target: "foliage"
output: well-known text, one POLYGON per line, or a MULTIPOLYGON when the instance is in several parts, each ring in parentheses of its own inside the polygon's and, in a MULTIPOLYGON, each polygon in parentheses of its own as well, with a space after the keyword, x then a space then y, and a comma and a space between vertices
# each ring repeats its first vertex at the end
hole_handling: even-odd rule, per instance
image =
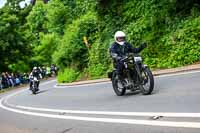
POLYGON ((104 41, 100 41, 100 39, 97 39, 92 46, 89 52, 89 56, 88 69, 89 77, 92 78, 97 78, 105 75, 108 70, 109 65, 107 65, 111 63, 109 52, 108 49, 109 49, 110 45, 111 42, 108 40, 104 41))
POLYGON ((45 25, 46 29, 48 29, 48 32, 53 33, 59 33, 57 34, 63 35, 64 33, 65 24, 71 22, 71 15, 69 9, 70 8, 65 7, 63 3, 59 0, 52 0, 54 1, 50 1, 46 8, 47 9, 46 16, 48 22, 45 25))
POLYGON ((79 0, 51 0, 47 5, 41 1, 37 1, 33 8, 31 5, 21 9, 18 3, 22 0, 6 0, 9 2, 0 11, 0 65, 0 71, 9 69, 13 71, 20 69, 18 66, 24 66, 22 71, 26 71, 28 66, 32 66, 36 64, 47 65, 54 63, 58 65, 60 69, 58 80, 61 82, 70 82, 79 79, 91 78, 89 79, 104 77, 108 71, 112 70, 112 61, 108 51, 110 44, 114 41, 113 36, 117 30, 123 30, 127 35, 127 39, 135 47, 139 46, 143 41, 147 41, 148 47, 142 53, 147 64, 153 68, 168 68, 181 66, 193 63, 200 60, 200 45, 199 43, 200 29, 199 25, 200 21, 200 4, 199 0, 164 0, 160 1, 154 0, 79 0))
POLYGON ((29 65, 23 61, 21 61, 19 60, 18 62, 11 64, 8 65, 8 69, 9 68, 11 72, 29 72, 30 70, 29 65))
POLYGON ((80 70, 83 70, 85 66, 86 67, 88 60, 88 48, 86 44, 84 43, 83 38, 83 37, 87 37, 90 45, 91 43, 92 45, 93 38, 96 36, 93 36, 96 30, 96 18, 94 13, 93 13, 90 12, 86 14, 79 19, 76 20, 70 25, 66 28, 64 37, 63 38, 61 41, 61 43, 58 47, 56 52, 54 53, 53 58, 55 63, 59 65, 60 65, 61 68, 68 67, 72 66, 80 70))
POLYGON ((53 34, 48 33, 50 34, 45 34, 41 33, 40 36, 40 43, 42 44, 34 48, 34 50, 36 54, 32 59, 34 61, 38 62, 40 64, 50 65, 51 63, 52 58, 52 54, 55 50, 57 46, 60 42, 60 38, 57 34, 51 33, 53 34))
POLYGON ((189 19, 182 24, 176 31, 169 34, 169 35, 162 39, 163 45, 165 45, 165 47, 169 47, 170 49, 166 55, 164 56, 163 57, 161 62, 158 67, 164 67, 162 68, 169 67, 176 67, 194 63, 194 62, 199 60, 200 54, 200 37, 199 39, 200 33, 200 27, 199 25, 200 21, 200 17, 198 17, 194 19, 189 19))
POLYGON ((63 30, 65 26, 67 10, 63 4, 60 0, 54 0, 56 1, 49 2, 48 6, 42 2, 37 2, 33 9, 27 18, 28 22, 28 24, 30 28, 28 32, 33 36, 30 38, 33 49, 33 57, 31 58, 31 62, 33 62, 33 65, 50 65, 52 61, 52 55, 60 41, 63 30))
POLYGON ((39 1, 35 3, 37 4, 32 8, 32 10, 27 18, 28 24, 30 28, 30 31, 35 34, 36 37, 39 37, 39 32, 47 32, 47 29, 45 27, 45 23, 47 20, 46 14, 47 10, 46 12, 46 7, 44 3, 42 1, 39 1))
POLYGON ((71 82, 76 80, 79 74, 79 73, 74 70, 75 69, 70 68, 66 68, 63 70, 59 71, 58 76, 57 78, 58 82, 62 83, 67 82, 71 82))
POLYGON ((24 35, 24 31, 22 31, 26 22, 24 20, 30 11, 30 8, 25 9, 21 9, 17 6, 14 5, 18 2, 20 1, 8 1, 6 5, 2 8, 0 10, 0 58, 1 56, 0 65, 0 71, 8 71, 9 69, 8 65, 11 65, 16 63, 20 61, 25 61, 27 57, 31 53, 30 49, 30 45, 28 45, 26 38, 24 35), (12 2, 16 3, 14 4, 12 4, 12 2))

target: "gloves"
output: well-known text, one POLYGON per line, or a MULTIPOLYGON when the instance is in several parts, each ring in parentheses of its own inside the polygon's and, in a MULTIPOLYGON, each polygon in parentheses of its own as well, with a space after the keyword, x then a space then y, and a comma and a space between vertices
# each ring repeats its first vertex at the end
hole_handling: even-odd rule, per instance
POLYGON ((116 61, 120 62, 119 61, 123 58, 121 56, 117 56, 115 57, 116 61))
POLYGON ((120 64, 123 64, 124 61, 122 60, 123 58, 122 57, 118 57, 117 60, 120 64))

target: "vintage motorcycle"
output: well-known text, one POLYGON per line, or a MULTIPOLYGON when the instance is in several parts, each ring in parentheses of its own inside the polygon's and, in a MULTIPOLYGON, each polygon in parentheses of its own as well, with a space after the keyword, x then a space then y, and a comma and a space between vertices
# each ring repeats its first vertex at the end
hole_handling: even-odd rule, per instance
POLYGON ((136 91, 137 90, 141 90, 142 94, 147 95, 151 94, 154 88, 154 79, 153 75, 151 71, 147 65, 143 64, 142 57, 138 55, 132 53, 130 54, 129 54, 123 58, 122 59, 123 63, 124 61, 124 65, 123 76, 122 74, 124 84, 122 84, 118 77, 116 70, 115 68, 112 72, 110 72, 108 73, 108 77, 111 79, 113 88, 117 96, 121 96, 125 94, 126 90, 136 91))

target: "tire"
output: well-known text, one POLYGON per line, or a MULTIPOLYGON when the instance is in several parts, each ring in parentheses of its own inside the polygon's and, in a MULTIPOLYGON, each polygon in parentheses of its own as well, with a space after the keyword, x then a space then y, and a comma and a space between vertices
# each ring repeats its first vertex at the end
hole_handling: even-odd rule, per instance
POLYGON ((32 94, 34 94, 35 96, 36 92, 35 88, 34 87, 32 90, 32 94))
POLYGON ((143 84, 139 86, 140 90, 141 90, 143 95, 150 95, 152 92, 154 88, 154 79, 153 75, 151 71, 148 67, 145 67, 142 71, 142 77, 144 78, 142 83, 143 84), (149 85, 146 84, 150 83, 149 84, 149 85))
POLYGON ((34 94, 35 96, 36 92, 36 85, 37 84, 33 83, 32 90, 32 94, 34 94))
POLYGON ((123 96, 125 94, 126 90, 126 88, 125 87, 119 88, 118 84, 119 80, 117 75, 116 72, 117 71, 114 71, 112 77, 112 83, 113 89, 117 96, 123 96))

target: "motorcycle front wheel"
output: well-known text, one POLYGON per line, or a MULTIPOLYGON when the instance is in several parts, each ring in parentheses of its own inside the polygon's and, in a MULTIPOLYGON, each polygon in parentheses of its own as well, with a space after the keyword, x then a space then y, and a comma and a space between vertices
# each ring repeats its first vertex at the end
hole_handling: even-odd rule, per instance
POLYGON ((32 94, 34 94, 35 96, 36 92, 36 84, 34 82, 31 89, 32 90, 32 94))
POLYGON ((122 86, 122 85, 119 79, 118 78, 117 74, 114 70, 112 77, 111 81, 112 79, 112 83, 113 89, 117 96, 123 96, 125 94, 126 90, 126 88, 122 86))
POLYGON ((32 94, 36 94, 36 89, 34 87, 32 90, 32 94))
POLYGON ((140 86, 139 87, 142 92, 143 95, 150 95, 152 92, 154 88, 154 79, 153 75, 151 71, 148 67, 147 67, 143 69, 141 73, 142 78, 142 82, 140 86))

